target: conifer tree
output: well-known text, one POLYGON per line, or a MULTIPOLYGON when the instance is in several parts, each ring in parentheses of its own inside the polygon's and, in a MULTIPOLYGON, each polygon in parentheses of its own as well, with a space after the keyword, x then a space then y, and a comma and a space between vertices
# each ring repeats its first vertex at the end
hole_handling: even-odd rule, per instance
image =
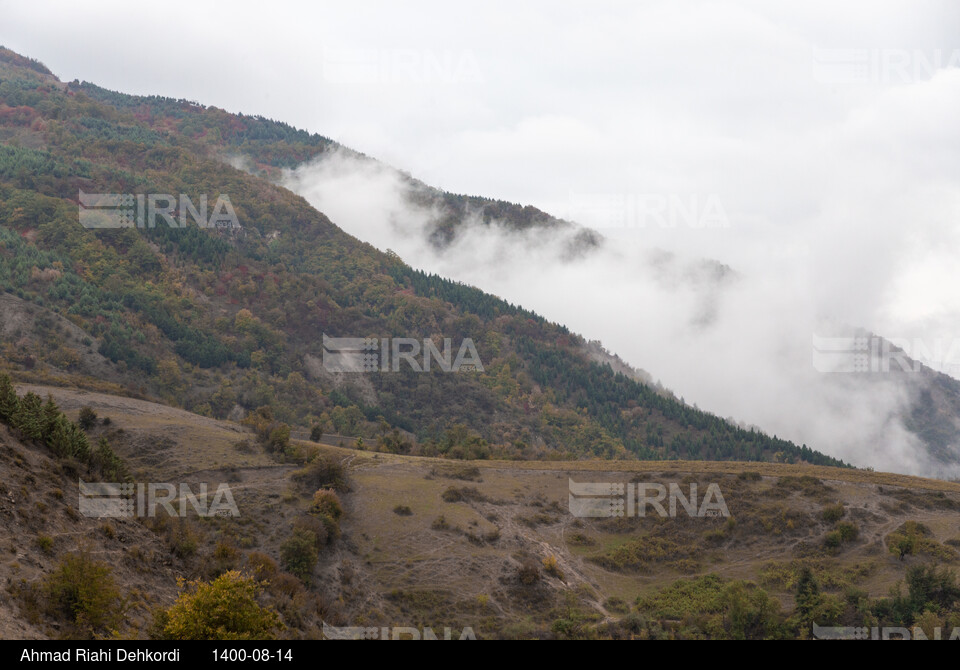
POLYGON ((12 424, 13 418, 19 407, 19 398, 9 376, 5 374, 0 375, 0 422, 8 425, 12 424))
POLYGON ((57 418, 52 427, 49 434, 44 440, 47 444, 58 457, 63 457, 71 453, 71 442, 70 423, 62 413, 57 418))
POLYGON ((68 441, 69 447, 68 455, 84 462, 89 462, 91 455, 89 441, 85 433, 74 423, 70 423, 68 429, 68 441))
POLYGON ((19 406, 13 418, 13 425, 25 439, 40 441, 43 437, 43 429, 42 412, 43 404, 41 399, 36 393, 28 392, 20 401, 19 406))
POLYGON ((810 568, 804 567, 799 577, 795 592, 796 612, 802 622, 810 622, 821 599, 819 586, 810 568))
POLYGON ((58 421, 62 415, 52 396, 48 393, 47 401, 44 405, 42 411, 42 440, 49 445, 58 421))
POLYGON ((98 442, 98 445, 93 457, 94 464, 99 468, 102 475, 105 479, 116 481, 123 479, 123 466, 120 459, 113 450, 105 437, 101 437, 98 442))

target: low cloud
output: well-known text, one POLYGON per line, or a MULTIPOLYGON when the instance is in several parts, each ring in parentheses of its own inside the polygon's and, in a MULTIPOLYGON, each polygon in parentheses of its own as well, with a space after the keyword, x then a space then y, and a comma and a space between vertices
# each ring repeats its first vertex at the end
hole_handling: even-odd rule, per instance
MULTIPOLYGON (((660 230, 645 228, 604 229, 600 244, 572 257, 580 230, 575 226, 517 232, 496 221, 485 223, 469 212, 451 243, 438 247, 430 236, 440 212, 411 203, 409 180, 399 172, 374 161, 342 151, 287 172, 284 185, 301 194, 348 232, 383 249, 392 249, 412 266, 471 284, 537 312, 603 344, 631 364, 644 369, 690 403, 741 423, 750 424, 861 466, 917 474, 951 474, 928 459, 923 446, 899 421, 918 392, 904 377, 889 381, 818 372, 812 364, 812 335, 833 333, 845 325, 874 326, 891 307, 888 288, 896 286, 898 274, 882 279, 907 236, 897 216, 873 218, 856 230, 863 216, 853 213, 842 227, 830 228, 834 208, 810 212, 781 235, 773 225, 739 230, 735 208, 728 228, 660 230), (731 267, 710 258, 682 251, 690 238, 703 245, 705 238, 714 240, 713 255, 721 262, 733 257, 731 267), (880 222, 891 239, 870 240, 880 222), (817 238, 830 229, 832 244, 817 238), (865 271, 870 281, 854 280, 865 271)), ((875 195, 869 209, 876 211, 888 206, 875 195)))

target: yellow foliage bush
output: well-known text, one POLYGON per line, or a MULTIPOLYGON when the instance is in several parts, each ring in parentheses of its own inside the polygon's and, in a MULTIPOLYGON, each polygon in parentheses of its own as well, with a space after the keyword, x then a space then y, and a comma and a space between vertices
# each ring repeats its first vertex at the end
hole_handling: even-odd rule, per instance
POLYGON ((261 585, 252 577, 244 575, 237 571, 228 571, 211 582, 179 580, 181 592, 176 601, 163 615, 162 631, 165 638, 180 640, 255 640, 274 639, 276 630, 281 626, 278 613, 271 608, 261 606, 257 601, 261 585))

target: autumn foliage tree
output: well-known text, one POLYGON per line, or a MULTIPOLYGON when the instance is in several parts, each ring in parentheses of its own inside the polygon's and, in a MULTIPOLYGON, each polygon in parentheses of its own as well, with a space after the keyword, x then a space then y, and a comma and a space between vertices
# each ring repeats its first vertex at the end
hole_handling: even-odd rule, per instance
POLYGON ((210 582, 180 580, 181 592, 173 606, 159 615, 159 627, 164 638, 179 640, 256 640, 273 639, 281 626, 279 615, 272 608, 261 606, 257 599, 262 586, 253 577, 242 574, 238 571, 229 571, 210 582))

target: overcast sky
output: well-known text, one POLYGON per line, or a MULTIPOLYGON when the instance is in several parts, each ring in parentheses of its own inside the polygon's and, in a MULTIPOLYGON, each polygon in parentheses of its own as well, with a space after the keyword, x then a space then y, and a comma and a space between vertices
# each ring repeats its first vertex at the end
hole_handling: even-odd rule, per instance
POLYGON ((897 431, 871 415, 868 405, 897 406, 899 397, 848 408, 809 374, 810 338, 824 322, 845 322, 940 351, 940 368, 960 372, 960 75, 960 2, 713 2, 489 2, 463 7, 451 2, 163 2, 137 12, 129 2, 0 2, 0 44, 44 62, 63 80, 81 79, 124 92, 182 97, 242 113, 261 114, 328 136, 446 190, 531 204, 602 230, 621 259, 574 267, 558 266, 547 251, 504 268, 502 240, 472 238, 444 260, 382 224, 398 217, 389 179, 367 173, 342 181, 342 165, 298 173, 289 182, 344 228, 382 248, 399 245, 406 261, 474 283, 534 309, 604 343, 702 406, 864 461, 877 449, 862 438, 867 423, 887 434, 890 466, 909 471, 897 431), (728 297, 711 332, 687 328, 715 293, 652 291, 650 276, 636 269, 637 254, 656 247, 727 263, 744 277, 743 288, 728 297), (828 427, 810 428, 831 407, 838 415, 828 427), (804 408, 786 417, 783 406, 804 408), (785 374, 784 359, 798 368, 785 374), (730 393, 749 384, 754 392, 730 393))
POLYGON ((740 162, 765 163, 764 170, 789 161, 783 153, 813 134, 851 120, 852 114, 877 104, 887 91, 926 77, 921 58, 947 57, 960 46, 960 2, 913 0, 901 2, 795 2, 787 9, 759 2, 487 2, 462 8, 451 2, 162 2, 138 12, 130 2, 33 2, 0 0, 0 40, 8 47, 43 61, 63 80, 81 79, 126 92, 184 97, 237 112, 261 114, 324 134, 448 189, 558 207, 574 192, 671 189, 738 168, 740 162), (816 49, 864 49, 918 57, 906 67, 911 81, 838 85, 822 81, 843 73, 843 66, 816 73, 816 49))

